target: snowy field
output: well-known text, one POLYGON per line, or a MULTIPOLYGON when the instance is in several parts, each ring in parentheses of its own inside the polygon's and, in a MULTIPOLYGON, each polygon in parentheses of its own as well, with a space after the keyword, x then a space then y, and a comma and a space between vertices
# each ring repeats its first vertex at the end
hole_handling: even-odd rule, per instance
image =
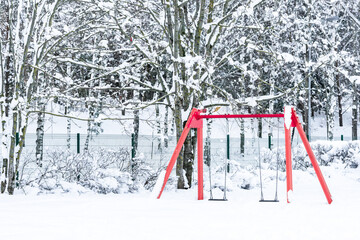
MULTIPOLYGON (((329 206, 312 168, 305 171, 293 170, 294 192, 292 204, 286 203, 285 173, 280 171, 279 192, 279 203, 259 203, 260 193, 257 168, 255 174, 245 168, 239 168, 237 173, 232 172, 232 178, 228 182, 227 202, 208 202, 209 194, 208 170, 204 171, 205 189, 205 200, 197 201, 197 185, 189 190, 175 190, 171 183, 163 194, 160 200, 155 199, 154 194, 144 190, 131 194, 98 194, 88 189, 81 188, 81 195, 76 190, 63 194, 63 188, 73 186, 59 178, 59 187, 47 192, 37 189, 26 191, 27 195, 21 190, 16 190, 16 196, 0 195, 0 225, 1 233, 0 240, 96 240, 100 239, 143 240, 149 239, 164 240, 204 239, 208 240, 231 239, 271 239, 282 240, 297 239, 301 240, 316 239, 356 240, 360 238, 360 167, 352 169, 346 164, 338 164, 332 161, 330 167, 320 166, 333 197, 333 203, 329 206), (239 188, 245 178, 252 186, 249 191, 239 188)), ((324 142, 315 145, 313 150, 322 157, 317 160, 325 162, 335 159, 346 156, 346 163, 359 162, 359 144, 354 144, 353 149, 348 149, 346 142, 324 142)), ((213 186, 223 186, 223 172, 216 173, 216 169, 222 166, 226 148, 224 140, 220 140, 212 146, 220 148, 211 152, 219 159, 213 159, 213 186)), ((264 193, 265 199, 274 199, 275 173, 270 166, 267 155, 263 165, 264 193)), ((306 155, 299 150, 293 149, 294 166, 306 155)), ((313 130, 317 135, 326 133, 318 120, 313 130)), ((214 131, 214 138, 224 138, 226 131, 214 131)), ((336 130, 337 140, 340 133, 350 134, 349 128, 336 130)), ((223 194, 217 187, 213 193, 215 198, 222 198, 223 194)), ((235 140, 231 142, 231 150, 235 151, 239 144, 235 140)), ((251 145, 251 133, 246 141, 248 152, 251 145)), ((261 146, 266 147, 266 132, 261 146)), ((295 133, 294 146, 300 141, 295 133)), ((151 139, 146 139, 146 146, 151 146, 151 139)), ((150 151, 144 151, 148 160, 150 151)), ((31 142, 29 138, 27 146, 30 150, 31 142)), ((232 157, 240 154, 231 152, 232 157)), ((163 163, 170 159, 164 157, 163 163)), ((233 137, 239 136, 237 131, 233 137)), ((283 148, 282 140, 279 148, 283 148)), ((104 138, 100 141, 104 145, 104 138)), ((127 138, 126 145, 130 142, 127 138)), ((224 125, 218 129, 224 129, 224 125)), ((159 159, 158 155, 153 159, 159 159)))
MULTIPOLYGON (((0 240, 26 240, 103 239, 208 239, 303 239, 360 239, 360 168, 352 169, 340 166, 322 167, 323 172, 334 200, 332 204, 328 205, 316 177, 310 172, 294 171, 294 201, 290 204, 286 204, 285 189, 285 181, 279 181, 279 203, 259 203, 260 189, 256 187, 250 190, 239 190, 228 192, 227 196, 230 201, 224 202, 196 201, 196 188, 189 190, 166 190, 160 200, 154 199, 152 193, 144 192, 133 194, 112 195, 84 194, 24 195, 20 193, 14 196, 0 195, 0 224, 2 231, 0 240)), ((265 198, 273 198, 273 191, 274 181, 265 182, 265 198)), ((205 198, 209 198, 209 192, 205 191, 205 198)), ((221 195, 213 197, 222 197, 221 193, 214 192, 221 195)))

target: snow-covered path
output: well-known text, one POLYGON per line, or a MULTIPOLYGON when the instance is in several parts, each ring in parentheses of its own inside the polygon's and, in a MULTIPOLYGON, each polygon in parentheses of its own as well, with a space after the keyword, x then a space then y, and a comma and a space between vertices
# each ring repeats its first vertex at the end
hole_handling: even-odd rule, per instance
POLYGON ((338 174, 327 174, 325 169, 325 176, 332 176, 326 178, 334 200, 332 204, 328 205, 318 182, 316 178, 308 173, 294 171, 294 202, 290 204, 285 203, 285 183, 280 181, 279 190, 280 203, 259 203, 259 189, 234 191, 228 193, 228 202, 196 201, 196 190, 165 192, 161 200, 151 199, 149 193, 118 195, 97 195, 87 194, 79 196, 67 194, 63 195, 48 195, 32 196, 18 195, 12 196, 0 195, 0 218, 1 240, 25 239, 32 240, 107 239, 182 239, 287 239, 337 239, 360 239, 360 181, 359 170, 351 172, 338 174))

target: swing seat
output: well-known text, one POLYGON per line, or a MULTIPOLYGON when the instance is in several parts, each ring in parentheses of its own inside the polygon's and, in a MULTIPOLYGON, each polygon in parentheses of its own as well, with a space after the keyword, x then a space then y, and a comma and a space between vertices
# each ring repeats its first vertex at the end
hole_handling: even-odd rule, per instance
POLYGON ((259 200, 259 202, 279 202, 279 200, 259 200))
POLYGON ((208 201, 228 201, 226 198, 224 199, 208 199, 208 201))

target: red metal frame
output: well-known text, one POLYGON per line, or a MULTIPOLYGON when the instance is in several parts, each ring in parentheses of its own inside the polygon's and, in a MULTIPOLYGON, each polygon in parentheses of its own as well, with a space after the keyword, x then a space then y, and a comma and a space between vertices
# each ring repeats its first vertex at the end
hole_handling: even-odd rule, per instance
POLYGON ((287 183, 287 199, 288 203, 290 202, 289 199, 289 195, 290 191, 293 191, 292 174, 292 169, 291 144, 291 128, 287 129, 285 125, 285 146, 286 164, 286 173, 287 179, 286 177, 287 183))
MULTIPOLYGON (((319 181, 327 200, 330 205, 332 201, 332 197, 329 190, 325 180, 323 176, 317 161, 309 143, 305 133, 301 125, 301 123, 294 109, 292 107, 291 110, 291 116, 292 122, 291 126, 296 128, 298 131, 301 139, 307 152, 314 169, 319 181)), ((288 171, 287 174, 287 178, 291 178, 290 183, 290 187, 288 184, 288 192, 290 188, 292 191, 292 174, 288 175, 288 171)), ((290 165, 292 160, 291 159, 291 154, 290 154, 286 156, 286 163, 290 165)), ((290 149, 288 152, 291 152, 291 146, 290 149)), ((291 169, 289 169, 290 171, 291 173, 291 169)), ((289 203, 289 198, 288 201, 289 203)))
MULTIPOLYGON (((203 200, 203 119, 216 118, 283 118, 287 114, 250 114, 232 115, 228 114, 222 115, 205 115, 206 110, 201 110, 193 108, 191 112, 178 142, 176 146, 173 154, 167 167, 163 185, 157 198, 160 198, 173 168, 178 157, 185 140, 191 128, 196 128, 198 132, 197 133, 198 161, 198 200, 203 200)), ((290 202, 289 193, 293 191, 292 174, 291 142, 291 127, 296 127, 299 133, 310 159, 329 204, 332 202, 332 198, 313 152, 303 130, 300 122, 293 108, 285 108, 285 111, 291 111, 291 123, 289 127, 285 126, 285 140, 286 162, 287 188, 287 201, 290 202)))
POLYGON ((241 114, 237 115, 225 114, 223 115, 197 115, 196 118, 199 119, 204 119, 221 118, 279 118, 284 117, 284 114, 241 114))

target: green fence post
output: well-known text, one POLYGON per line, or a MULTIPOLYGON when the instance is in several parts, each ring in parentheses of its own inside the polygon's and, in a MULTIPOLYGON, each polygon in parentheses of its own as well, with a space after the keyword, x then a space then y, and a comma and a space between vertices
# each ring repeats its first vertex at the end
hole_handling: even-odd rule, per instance
POLYGON ((77 133, 77 152, 79 155, 80 151, 80 133, 77 133))
MULTIPOLYGON (((230 136, 231 135, 227 134, 227 160, 230 160, 230 136)), ((230 164, 228 161, 227 166, 227 171, 229 174, 230 170, 230 164)))
POLYGON ((344 139, 342 134, 341 137, 341 141, 345 140, 344 139))
POLYGON ((272 143, 271 140, 272 142, 271 135, 272 134, 269 134, 268 137, 268 147, 271 151, 272 147, 272 143))
POLYGON ((19 132, 16 132, 16 147, 18 145, 20 141, 19 136, 19 132))
POLYGON ((135 135, 133 132, 131 135, 131 156, 132 160, 134 159, 136 154, 135 151, 135 135))
POLYGON ((134 160, 136 155, 135 144, 135 135, 133 132, 131 135, 131 168, 133 173, 134 165, 134 160))
POLYGON ((243 157, 244 155, 244 151, 245 139, 245 135, 246 134, 242 133, 240 135, 240 152, 243 157))

